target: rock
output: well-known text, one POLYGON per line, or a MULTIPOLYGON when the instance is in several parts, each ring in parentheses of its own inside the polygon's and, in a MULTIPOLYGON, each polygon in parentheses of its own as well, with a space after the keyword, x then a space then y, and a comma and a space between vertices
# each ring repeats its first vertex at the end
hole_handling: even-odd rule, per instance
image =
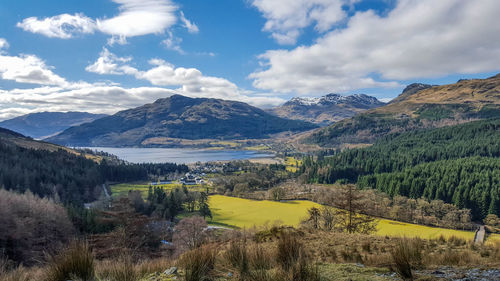
POLYGON ((167 275, 173 275, 177 274, 177 269, 178 271, 177 267, 172 267, 164 271, 164 274, 167 275))

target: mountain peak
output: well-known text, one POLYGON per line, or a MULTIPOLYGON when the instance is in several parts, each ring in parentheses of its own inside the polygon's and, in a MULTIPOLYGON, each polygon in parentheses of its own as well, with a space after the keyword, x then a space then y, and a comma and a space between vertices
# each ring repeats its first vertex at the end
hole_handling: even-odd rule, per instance
POLYGON ((177 139, 232 139, 267 138, 271 134, 287 131, 302 131, 316 128, 316 125, 301 121, 284 119, 270 114, 262 110, 242 102, 208 98, 192 98, 179 95, 174 95, 139 107, 122 111, 114 115, 99 119, 93 122, 70 128, 58 135, 48 139, 48 141, 71 146, 138 146, 154 144, 169 144, 168 140, 177 139))
POLYGON ((331 93, 320 97, 295 97, 282 105, 271 110, 272 113, 281 117, 312 122, 321 125, 326 125, 352 116, 362 111, 384 105, 385 104, 374 97, 363 94, 343 95, 335 93, 331 93))

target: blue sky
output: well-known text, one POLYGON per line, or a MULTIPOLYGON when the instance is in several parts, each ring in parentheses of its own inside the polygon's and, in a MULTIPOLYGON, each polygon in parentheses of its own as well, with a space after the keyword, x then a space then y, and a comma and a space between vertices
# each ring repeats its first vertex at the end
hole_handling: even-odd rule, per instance
POLYGON ((493 0, 464 1, 460 0, 293 0, 85 0, 60 0, 56 1, 18 0, 0 2, 0 120, 36 111, 64 111, 75 110, 99 113, 110 113, 151 102, 158 98, 179 94, 195 97, 210 97, 238 100, 262 107, 275 106, 295 96, 318 96, 333 92, 345 94, 366 93, 385 100, 396 97, 407 84, 417 82, 436 84, 452 83, 461 78, 485 78, 500 72, 500 2, 493 0))

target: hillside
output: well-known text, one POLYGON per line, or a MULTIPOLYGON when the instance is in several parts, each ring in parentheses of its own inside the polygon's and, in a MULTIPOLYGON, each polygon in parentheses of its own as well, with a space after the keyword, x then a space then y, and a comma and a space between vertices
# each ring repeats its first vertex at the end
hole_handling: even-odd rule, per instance
POLYGON ((316 144, 325 147, 335 147, 345 143, 355 144, 372 143, 378 138, 387 134, 416 129, 421 129, 445 126, 467 122, 473 120, 500 117, 500 74, 486 79, 461 80, 454 84, 439 86, 433 86, 422 84, 413 84, 409 86, 395 99, 390 103, 384 106, 370 110, 317 131, 302 140, 307 143, 316 144))
POLYGON ((158 100, 151 104, 119 112, 113 115, 99 119, 93 122, 70 128, 58 135, 47 139, 51 142, 72 146, 140 146, 162 138, 199 139, 208 139, 212 138, 221 139, 267 138, 271 134, 287 131, 302 131, 315 128, 315 125, 302 121, 284 119, 267 113, 260 109, 241 102, 204 98, 191 98, 177 95, 158 100))
POLYGON ((125 164, 118 162, 107 161, 108 157, 90 156, 62 146, 31 139, 20 134, 0 127, 0 187, 22 193, 28 190, 39 196, 58 198, 65 204, 79 206, 84 202, 90 202, 96 200, 102 190, 101 185, 108 181, 124 181, 147 180, 149 175, 160 173, 165 174, 171 172, 187 172, 187 166, 167 163, 161 164, 125 164), (98 158, 102 161, 94 161, 98 158))
POLYGON ((308 121, 323 126, 351 117, 366 110, 382 106, 386 104, 373 97, 362 94, 356 94, 347 96, 343 96, 338 94, 329 94, 322 97, 314 98, 295 97, 281 106, 273 108, 269 112, 281 117, 290 119, 308 121))
POLYGON ((40 139, 54 135, 70 127, 93 121, 100 118, 107 116, 103 114, 94 114, 83 112, 42 112, 38 113, 34 113, 16 117, 11 119, 0 122, 0 127, 6 128, 20 133, 33 138, 40 139))
POLYGON ((308 181, 316 183, 333 183, 339 180, 356 181, 361 188, 375 188, 392 196, 401 195, 417 199, 423 197, 430 200, 442 200, 448 203, 452 203, 461 208, 471 208, 473 219, 483 219, 488 213, 500 215, 500 191, 498 183, 500 182, 500 167, 498 159, 500 155, 500 119, 475 121, 453 126, 389 135, 380 139, 372 146, 366 148, 345 150, 327 157, 319 157, 316 162, 310 158, 306 158, 301 169, 308 181))

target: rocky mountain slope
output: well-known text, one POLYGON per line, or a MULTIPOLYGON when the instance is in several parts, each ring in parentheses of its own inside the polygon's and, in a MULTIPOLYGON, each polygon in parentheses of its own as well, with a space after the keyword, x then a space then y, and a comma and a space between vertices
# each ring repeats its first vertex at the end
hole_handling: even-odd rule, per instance
POLYGON ((20 133, 26 136, 41 139, 51 136, 64 130, 70 127, 93 121, 100 118, 107 116, 103 114, 94 114, 83 112, 42 112, 38 113, 34 113, 21 116, 0 122, 0 127, 6 128, 20 133))
POLYGON ((278 116, 289 119, 302 120, 315 123, 319 125, 324 126, 353 116, 363 111, 385 105, 386 104, 373 97, 362 94, 357 94, 346 96, 335 94, 329 94, 324 96, 315 98, 301 97, 296 97, 282 105, 271 109, 270 112, 278 116))
POLYGON ((439 127, 468 122, 473 120, 500 117, 500 74, 497 75, 486 79, 461 80, 453 84, 438 86, 433 86, 422 84, 412 84, 405 89, 402 94, 388 104, 384 106, 369 110, 358 115, 329 126, 302 137, 302 142, 318 145, 324 147, 336 147, 347 144, 371 144, 378 138, 385 135, 409 130, 439 127))
POLYGON ((199 139, 233 139, 266 138, 271 134, 287 131, 298 132, 308 130, 318 126, 302 121, 284 119, 267 113, 262 110, 242 102, 205 98, 191 98, 179 95, 175 95, 168 98, 160 99, 151 104, 119 112, 113 115, 96 120, 92 122, 69 128, 60 134, 47 139, 48 141, 69 146, 141 146, 148 145, 164 138, 173 138, 194 140, 199 139))

